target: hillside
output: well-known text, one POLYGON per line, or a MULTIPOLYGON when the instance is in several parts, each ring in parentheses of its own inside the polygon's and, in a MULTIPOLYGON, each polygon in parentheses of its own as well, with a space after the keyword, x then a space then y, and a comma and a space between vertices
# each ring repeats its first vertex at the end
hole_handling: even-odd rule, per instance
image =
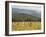
POLYGON ((42 18, 41 17, 41 13, 35 10, 31 10, 25 9, 13 8, 12 9, 13 14, 20 13, 22 13, 34 16, 42 18))
POLYGON ((16 21, 17 22, 22 21, 20 22, 27 21, 25 22, 30 21, 41 21, 39 17, 34 16, 22 13, 14 13, 16 14, 12 14, 12 21, 16 21))

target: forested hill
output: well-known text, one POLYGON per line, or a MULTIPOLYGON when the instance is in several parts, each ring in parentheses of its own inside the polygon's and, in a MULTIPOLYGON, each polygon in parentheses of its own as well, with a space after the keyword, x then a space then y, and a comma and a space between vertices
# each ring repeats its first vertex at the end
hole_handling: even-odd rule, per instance
POLYGON ((16 22, 23 21, 27 21, 25 22, 30 21, 40 21, 42 20, 38 17, 26 14, 22 13, 14 13, 16 14, 12 14, 12 21, 18 21, 16 22))

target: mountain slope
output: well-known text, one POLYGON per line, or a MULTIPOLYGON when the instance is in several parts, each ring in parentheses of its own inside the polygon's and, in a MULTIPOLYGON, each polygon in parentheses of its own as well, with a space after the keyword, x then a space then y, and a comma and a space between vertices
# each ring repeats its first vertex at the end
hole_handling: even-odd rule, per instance
POLYGON ((41 13, 34 10, 22 9, 16 8, 12 8, 12 10, 13 14, 18 13, 22 13, 34 16, 40 17, 41 19, 41 13))
POLYGON ((16 13, 12 14, 12 21, 18 21, 16 22, 21 21, 40 21, 40 18, 35 16, 30 15, 22 13, 17 13, 15 14, 16 13))

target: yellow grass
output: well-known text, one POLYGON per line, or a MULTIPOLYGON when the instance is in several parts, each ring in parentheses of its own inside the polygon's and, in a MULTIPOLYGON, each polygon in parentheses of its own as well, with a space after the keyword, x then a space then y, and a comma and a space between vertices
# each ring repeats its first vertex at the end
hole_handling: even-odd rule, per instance
POLYGON ((41 29, 41 22, 12 22, 12 31, 16 31, 23 30, 37 30, 41 29))

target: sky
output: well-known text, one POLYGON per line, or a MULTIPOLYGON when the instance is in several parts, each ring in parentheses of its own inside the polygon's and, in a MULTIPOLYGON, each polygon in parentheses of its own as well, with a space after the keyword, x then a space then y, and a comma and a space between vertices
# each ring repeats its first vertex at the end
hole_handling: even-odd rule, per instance
POLYGON ((41 10, 41 6, 20 6, 12 5, 12 8, 16 8, 23 9, 34 10, 38 12, 42 11, 41 10))

